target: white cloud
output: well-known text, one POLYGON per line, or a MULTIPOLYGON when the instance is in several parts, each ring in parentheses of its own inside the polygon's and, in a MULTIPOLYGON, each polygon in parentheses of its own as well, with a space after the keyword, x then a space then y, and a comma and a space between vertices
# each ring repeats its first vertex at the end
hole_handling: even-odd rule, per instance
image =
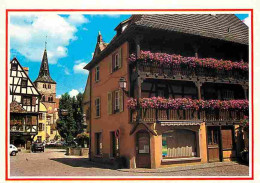
POLYGON ((251 20, 249 16, 248 17, 242 20, 248 27, 251 27, 251 20))
POLYGON ((68 17, 68 22, 73 23, 71 24, 79 25, 85 23, 89 23, 89 20, 82 15, 80 14, 73 14, 68 17))
POLYGON ((56 98, 61 98, 61 95, 57 95, 56 98))
POLYGON ((90 72, 88 71, 84 69, 82 69, 86 66, 87 62, 85 62, 82 60, 77 60, 76 62, 75 60, 75 65, 73 67, 74 73, 83 74, 87 74, 90 72))
POLYGON ((57 64, 58 67, 63 68, 63 70, 66 75, 70 75, 70 71, 69 70, 66 66, 59 64, 57 64))
POLYGON ((79 91, 75 89, 72 89, 69 93, 69 94, 71 97, 75 96, 75 98, 77 94, 78 96, 79 92, 79 91))
POLYGON ((74 35, 77 31, 77 27, 81 24, 89 22, 83 15, 71 15, 68 17, 62 17, 56 14, 38 14, 30 15, 23 14, 19 15, 11 15, 9 27, 10 37, 10 41, 11 49, 17 52, 26 57, 29 61, 33 61, 40 62, 43 54, 46 38, 47 35, 47 50, 49 62, 52 64, 57 63, 58 60, 67 56, 68 52, 67 47, 70 43, 78 38, 74 35))

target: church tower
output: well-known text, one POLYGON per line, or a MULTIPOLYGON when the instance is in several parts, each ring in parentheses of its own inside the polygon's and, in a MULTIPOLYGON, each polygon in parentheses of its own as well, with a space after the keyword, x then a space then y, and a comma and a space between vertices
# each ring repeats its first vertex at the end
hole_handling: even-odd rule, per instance
POLYGON ((48 113, 53 115, 52 120, 50 120, 50 124, 56 123, 55 122, 55 115, 52 114, 54 114, 57 112, 56 99, 56 82, 52 79, 50 75, 48 61, 47 52, 46 48, 45 48, 40 68, 38 77, 37 78, 34 82, 35 85, 38 90, 41 94, 42 95, 41 100, 42 103, 46 106, 48 113))

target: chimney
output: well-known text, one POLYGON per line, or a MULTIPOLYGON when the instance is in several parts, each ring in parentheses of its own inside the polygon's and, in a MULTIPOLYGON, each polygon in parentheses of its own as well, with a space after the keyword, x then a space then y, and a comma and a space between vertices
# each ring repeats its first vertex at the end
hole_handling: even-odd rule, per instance
POLYGON ((27 75, 28 75, 29 71, 29 67, 23 67, 23 68, 27 75))

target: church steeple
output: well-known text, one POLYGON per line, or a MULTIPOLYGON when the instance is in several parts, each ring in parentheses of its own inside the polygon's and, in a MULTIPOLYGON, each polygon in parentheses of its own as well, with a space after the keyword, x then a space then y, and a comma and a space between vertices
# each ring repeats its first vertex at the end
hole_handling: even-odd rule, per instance
POLYGON ((40 82, 53 83, 57 84, 56 83, 51 77, 49 72, 49 68, 48 61, 47 52, 46 48, 45 48, 41 64, 39 73, 38 78, 33 82, 40 82))

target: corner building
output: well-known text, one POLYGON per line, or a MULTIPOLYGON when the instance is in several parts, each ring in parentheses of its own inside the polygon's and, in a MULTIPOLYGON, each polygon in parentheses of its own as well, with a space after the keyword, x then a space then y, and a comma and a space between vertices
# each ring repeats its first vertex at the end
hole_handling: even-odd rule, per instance
POLYGON ((200 162, 227 161, 237 159, 243 146, 243 141, 238 128, 240 122, 248 113, 248 27, 233 14, 166 14, 162 15, 148 14, 145 15, 133 15, 128 19, 120 23, 115 29, 117 33, 109 44, 103 42, 101 33, 99 33, 93 59, 85 67, 89 72, 88 84, 89 108, 85 113, 90 113, 88 123, 91 136, 90 155, 91 160, 109 163, 114 163, 118 157, 124 157, 129 168, 157 168, 167 165, 200 162), (118 83, 121 76, 128 82, 125 91, 120 89, 118 83))

